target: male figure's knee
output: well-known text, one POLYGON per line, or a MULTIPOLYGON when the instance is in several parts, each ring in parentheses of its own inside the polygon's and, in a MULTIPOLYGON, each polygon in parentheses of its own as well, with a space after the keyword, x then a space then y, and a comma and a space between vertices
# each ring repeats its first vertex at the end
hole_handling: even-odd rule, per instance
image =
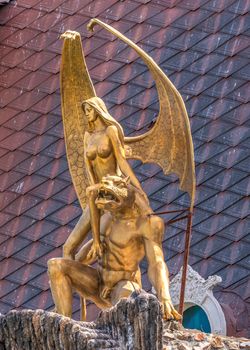
POLYGON ((48 268, 48 272, 50 276, 52 276, 56 274, 57 274, 62 271, 62 259, 60 258, 53 258, 47 261, 49 262, 47 262, 48 268))

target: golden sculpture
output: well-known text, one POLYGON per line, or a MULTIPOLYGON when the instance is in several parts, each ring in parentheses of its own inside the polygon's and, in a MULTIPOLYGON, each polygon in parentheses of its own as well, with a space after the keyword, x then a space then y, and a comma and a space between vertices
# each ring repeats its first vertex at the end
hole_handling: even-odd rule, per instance
POLYGON ((97 19, 92 19, 87 27, 91 30, 95 24, 101 25, 134 48, 148 66, 155 80, 159 96, 160 108, 159 115, 153 128, 145 134, 135 137, 125 137, 121 126, 109 113, 103 101, 96 96, 86 65, 81 45, 80 34, 69 31, 63 34, 64 42, 62 58, 61 79, 62 109, 67 155, 73 183, 83 210, 82 216, 64 245, 63 258, 50 259, 48 263, 51 288, 57 312, 72 317, 72 287, 84 298, 88 298, 102 308, 107 308, 116 303, 120 298, 129 296, 134 290, 141 287, 139 263, 145 255, 149 263, 148 276, 163 306, 164 317, 180 319, 180 315, 175 310, 170 300, 168 271, 164 259, 161 245, 164 229, 163 221, 153 213, 146 195, 128 162, 127 158, 136 158, 146 162, 155 162, 161 166, 165 174, 174 173, 180 177, 180 188, 190 194, 192 209, 195 189, 193 149, 188 117, 181 96, 169 80, 153 60, 145 52, 115 29, 97 19), (83 245, 85 238, 91 229, 93 238, 83 245), (97 269, 90 266, 95 261, 99 262, 97 269))

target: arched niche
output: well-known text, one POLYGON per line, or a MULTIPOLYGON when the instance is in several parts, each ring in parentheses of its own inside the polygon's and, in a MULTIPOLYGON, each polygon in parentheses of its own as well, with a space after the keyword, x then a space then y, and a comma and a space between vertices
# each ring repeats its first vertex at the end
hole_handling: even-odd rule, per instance
MULTIPOLYGON (((226 322, 224 314, 222 309, 216 298, 214 296, 212 291, 215 285, 216 285, 222 281, 221 277, 215 275, 213 276, 209 276, 207 280, 203 278, 195 271, 188 265, 186 284, 184 303, 184 311, 191 307, 196 305, 200 307, 205 313, 208 319, 211 329, 211 333, 223 335, 226 335, 226 322)), ((174 277, 170 283, 170 292, 173 303, 178 310, 179 299, 181 284, 182 268, 178 274, 174 277)))

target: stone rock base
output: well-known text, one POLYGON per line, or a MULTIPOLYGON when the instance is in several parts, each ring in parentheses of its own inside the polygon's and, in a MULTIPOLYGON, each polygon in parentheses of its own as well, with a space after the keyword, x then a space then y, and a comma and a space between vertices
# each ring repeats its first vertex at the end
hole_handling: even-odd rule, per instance
POLYGON ((250 349, 250 342, 246 339, 241 339, 218 336, 197 331, 185 330, 177 321, 172 321, 163 323, 162 318, 161 306, 154 295, 142 291, 133 293, 130 298, 121 300, 116 306, 106 311, 101 312, 96 322, 79 322, 52 312, 48 312, 41 310, 32 310, 12 311, 5 315, 0 315, 0 350, 101 350, 105 349, 122 350, 218 350, 242 350, 250 349))

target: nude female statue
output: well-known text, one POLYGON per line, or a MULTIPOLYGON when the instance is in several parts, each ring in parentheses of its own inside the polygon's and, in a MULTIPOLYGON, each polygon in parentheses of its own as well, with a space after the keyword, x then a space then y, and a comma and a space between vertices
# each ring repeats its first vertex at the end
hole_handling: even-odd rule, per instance
POLYGON ((84 158, 90 185, 87 189, 86 194, 88 198, 93 239, 93 244, 89 253, 89 257, 98 255, 101 256, 100 236, 99 232, 100 228, 100 212, 96 206, 95 201, 97 194, 98 185, 104 176, 111 175, 116 175, 125 177, 129 176, 131 183, 135 188, 137 193, 136 200, 142 211, 149 213, 153 211, 150 209, 148 199, 135 175, 126 159, 124 144, 124 134, 121 126, 108 112, 103 100, 97 97, 93 97, 83 102, 82 106, 85 116, 88 120, 88 131, 85 132, 84 139, 84 158))

